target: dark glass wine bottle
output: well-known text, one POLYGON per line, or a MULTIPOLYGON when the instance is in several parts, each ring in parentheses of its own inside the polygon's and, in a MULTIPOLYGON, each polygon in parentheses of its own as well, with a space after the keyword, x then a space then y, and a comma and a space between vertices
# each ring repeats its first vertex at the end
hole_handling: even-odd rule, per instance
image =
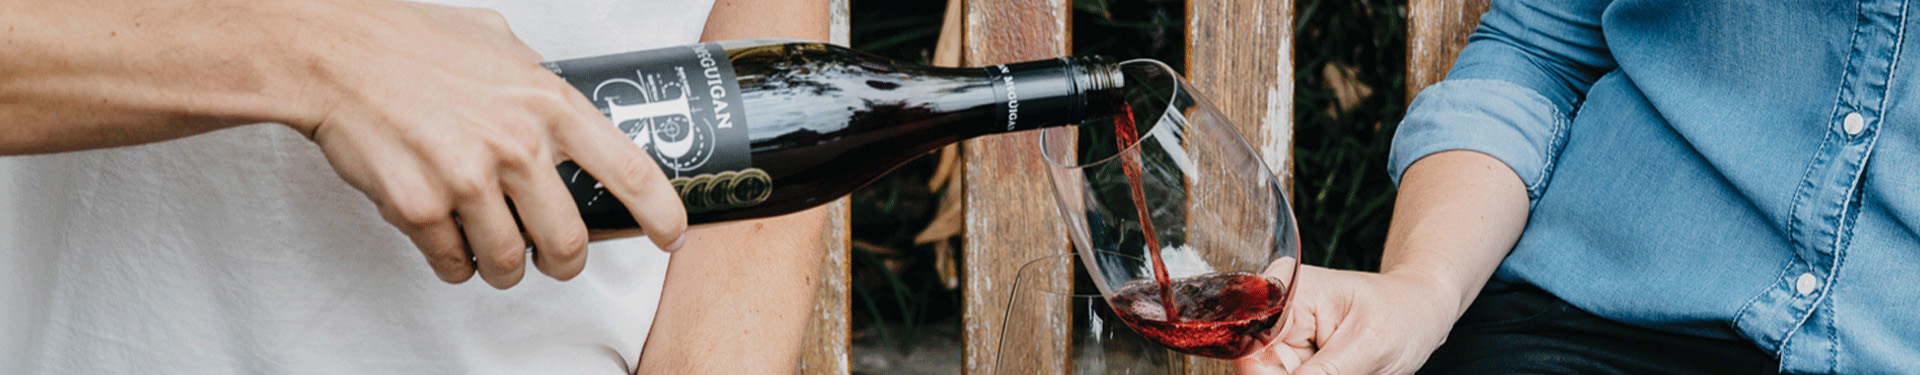
MULTIPOLYGON (((1077 123, 1121 84, 1116 66, 1103 58, 1065 58, 977 68, 941 68, 902 63, 833 45, 807 41, 759 39, 718 42, 546 63, 548 68, 585 93, 608 118, 654 158, 682 198, 692 224, 777 216, 813 207, 848 194, 894 168, 926 152, 970 137, 1077 123)), ((605 234, 637 226, 625 207, 577 166, 567 162, 559 167, 589 228, 605 234)))

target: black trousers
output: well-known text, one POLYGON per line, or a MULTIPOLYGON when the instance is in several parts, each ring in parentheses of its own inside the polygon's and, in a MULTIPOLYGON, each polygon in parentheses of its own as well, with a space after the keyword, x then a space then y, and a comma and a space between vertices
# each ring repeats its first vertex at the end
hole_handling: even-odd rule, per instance
POLYGON ((1509 286, 1480 295, 1452 330, 1446 342, 1433 353, 1419 374, 1444 375, 1482 374, 1775 374, 1778 367, 1778 361, 1748 342, 1700 337, 1661 332, 1615 322, 1587 313, 1539 289, 1528 286, 1509 286))

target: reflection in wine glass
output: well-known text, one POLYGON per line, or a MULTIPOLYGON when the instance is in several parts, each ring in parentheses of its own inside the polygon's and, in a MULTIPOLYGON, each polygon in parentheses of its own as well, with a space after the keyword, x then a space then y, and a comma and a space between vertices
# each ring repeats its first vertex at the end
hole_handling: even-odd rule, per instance
MULTIPOLYGON (((1044 257, 1027 263, 1019 269, 1003 323, 994 374, 1008 375, 1051 374, 1095 375, 1104 374, 1186 374, 1184 355, 1168 350, 1126 328, 1098 291, 1090 287, 1091 279, 1080 278, 1085 290, 1076 293, 1074 286, 1077 273, 1084 276, 1086 272, 1074 270, 1080 262, 1076 253, 1044 257)), ((1115 259, 1130 258, 1117 254, 1108 254, 1115 259)), ((1143 263, 1139 258, 1132 258, 1137 263, 1143 263)))
POLYGON ((1181 352, 1219 358, 1237 358, 1267 346, 1283 317, 1299 262, 1297 231, 1284 188, 1255 151, 1220 114, 1165 65, 1153 60, 1134 60, 1120 64, 1125 83, 1110 117, 1095 118, 1076 127, 1043 129, 1039 140, 1068 234, 1100 290, 1126 322, 1146 336, 1181 352))

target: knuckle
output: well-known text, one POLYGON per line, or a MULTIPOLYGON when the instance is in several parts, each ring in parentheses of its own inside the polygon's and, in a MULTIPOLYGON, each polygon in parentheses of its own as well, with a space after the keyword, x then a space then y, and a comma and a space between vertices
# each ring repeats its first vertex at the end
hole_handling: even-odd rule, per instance
POLYGON ((479 22, 488 26, 501 29, 506 29, 509 25, 504 15, 492 9, 486 8, 467 8, 469 15, 479 22))
POLYGON ((472 261, 463 250, 446 244, 433 244, 421 249, 429 265, 441 280, 451 283, 458 283, 463 282, 472 276, 474 271, 472 261))
POLYGON ((483 271, 482 275, 487 284, 497 289, 503 290, 508 289, 517 284, 521 280, 522 274, 517 271, 498 271, 491 273, 486 273, 483 271))
POLYGON ((629 194, 639 194, 647 191, 657 184, 665 184, 665 179, 652 159, 643 155, 639 157, 627 158, 622 161, 617 172, 619 174, 618 179, 625 183, 623 188, 629 194))
POLYGON ((588 241, 588 232, 582 228, 562 230, 555 234, 549 247, 538 249, 558 261, 571 261, 580 257, 585 253, 588 241))
POLYGON ((525 254, 519 249, 508 246, 501 246, 502 250, 486 257, 483 261, 488 262, 495 269, 503 271, 511 271, 521 268, 525 260, 525 254))
MULTIPOLYGON (((570 108, 570 102, 564 91, 560 91, 562 85, 556 85, 554 86, 547 86, 543 89, 536 90, 527 95, 525 99, 530 105, 537 108, 554 109, 556 113, 564 113, 564 109, 570 108)), ((542 80, 551 83, 559 78, 540 77, 542 80)), ((565 87, 565 89, 572 90, 570 86, 565 87)), ((564 84, 564 80, 558 83, 564 84)))
MULTIPOLYGON (((561 128, 580 123, 575 119, 582 118, 587 114, 580 113, 582 107, 574 103, 575 98, 568 92, 574 89, 562 80, 552 86, 529 95, 526 99, 527 105, 543 117, 543 125, 552 128, 561 128)), ((599 118, 600 114, 596 112, 590 114, 599 118)))
POLYGON ((451 210, 448 206, 421 199, 400 200, 393 203, 388 220, 409 230, 419 230, 437 225, 451 219, 450 214, 451 210))
POLYGON ((485 173, 464 169, 460 169, 449 172, 446 178, 446 188, 453 196, 463 200, 481 198, 488 191, 487 186, 491 183, 491 179, 486 177, 485 173))
POLYGON ((485 142, 490 151, 501 166, 511 170, 519 170, 532 167, 536 164, 534 160, 543 152, 538 142, 534 142, 521 136, 510 134, 504 134, 485 142))
POLYGON ((472 265, 471 261, 465 254, 449 251, 439 251, 427 256, 430 266, 434 269, 444 274, 466 273, 470 274, 472 271, 472 265))

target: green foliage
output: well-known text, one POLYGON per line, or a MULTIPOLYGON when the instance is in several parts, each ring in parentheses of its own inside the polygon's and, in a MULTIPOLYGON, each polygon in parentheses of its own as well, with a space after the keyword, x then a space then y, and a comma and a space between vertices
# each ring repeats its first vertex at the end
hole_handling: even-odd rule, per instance
POLYGON ((1346 269, 1377 269, 1380 264, 1380 247, 1386 240, 1386 226, 1394 205, 1394 184, 1386 172, 1386 154, 1405 106, 1405 7, 1395 0, 1302 0, 1298 9, 1294 53, 1294 193, 1294 213, 1300 216, 1300 233, 1306 262, 1346 269), (1337 89, 1368 87, 1372 93, 1341 106, 1337 89))
MULTIPOLYGON (((851 195, 851 235, 855 245, 851 249, 852 329, 856 332, 871 333, 887 346, 905 354, 921 335, 926 324, 950 318, 959 311, 960 298, 957 291, 946 289, 934 268, 934 252, 929 246, 915 245, 912 240, 931 220, 938 204, 937 191, 929 191, 926 184, 937 164, 929 157, 922 157, 897 169, 851 195)), ((945 1, 895 1, 851 0, 851 47, 881 56, 912 63, 929 63, 940 30, 945 1)))
POLYGON ((1387 171, 1387 155, 1393 132, 1404 112, 1405 16, 1404 4, 1389 0, 1301 0, 1296 15, 1295 204, 1302 235, 1303 256, 1308 263, 1346 269, 1377 269, 1396 190, 1387 171), (1352 89, 1366 87, 1372 93, 1343 105, 1338 100, 1338 88, 1352 89), (1351 74, 1328 74, 1329 68, 1351 74))
POLYGON ((1153 58, 1167 63, 1177 71, 1183 70, 1185 41, 1184 26, 1186 0, 1074 0, 1072 42, 1075 56, 1102 55, 1121 60, 1140 58, 1153 58))

